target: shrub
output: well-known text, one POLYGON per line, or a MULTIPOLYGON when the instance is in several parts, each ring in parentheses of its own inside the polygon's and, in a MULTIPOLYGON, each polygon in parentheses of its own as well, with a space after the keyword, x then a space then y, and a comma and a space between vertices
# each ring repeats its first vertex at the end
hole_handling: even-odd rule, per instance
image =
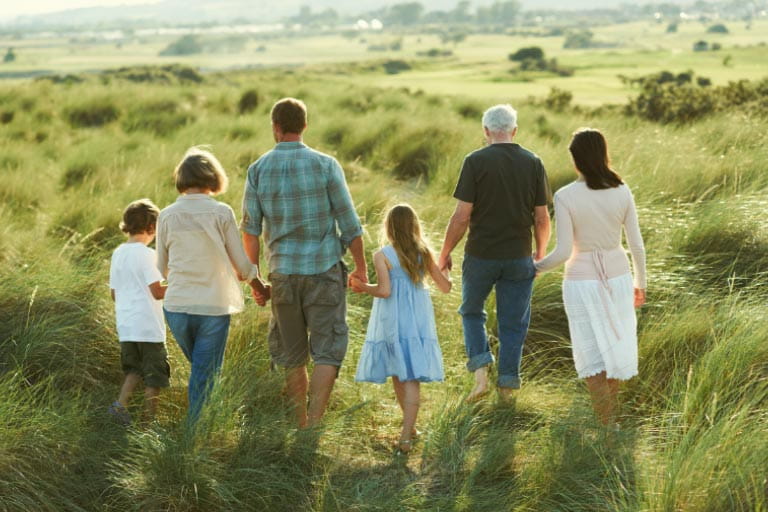
POLYGON ((541 59, 526 58, 520 61, 520 70, 526 71, 535 70, 545 70, 547 66, 547 62, 541 59))
POLYGON ((406 61, 402 60, 389 60, 384 62, 382 66, 387 74, 396 74, 402 71, 406 71, 411 69, 411 67, 406 61))
POLYGON ((640 116, 647 119, 664 123, 687 123, 710 113, 748 105, 752 106, 749 111, 763 115, 768 114, 766 106, 768 98, 768 80, 754 83, 746 80, 731 82, 727 86, 711 87, 711 82, 708 78, 696 77, 695 84, 693 72, 681 73, 676 76, 666 71, 661 73, 638 79, 642 86, 641 92, 625 109, 626 113, 640 116))
MULTIPOLYGON (((203 78, 201 74, 195 69, 191 67, 187 66, 172 66, 169 71, 175 75, 180 81, 188 81, 198 83, 202 82, 203 78)), ((168 67, 162 68, 168 70, 168 67)))
MULTIPOLYGON (((562 138, 559 133, 555 130, 544 115, 539 115, 535 120, 536 132, 538 136, 544 139, 548 139, 554 142, 559 142, 562 138)), ((552 90, 549 95, 552 96, 552 90)))
POLYGON ((69 108, 65 112, 65 116, 70 125, 74 127, 97 127, 105 125, 115 120, 119 117, 120 113, 118 109, 110 99, 104 98, 100 98, 91 100, 69 108))
POLYGON ((703 89, 688 85, 683 86, 663 85, 647 82, 642 91, 633 101, 631 107, 639 116, 650 120, 665 123, 679 122, 683 123, 688 122, 715 111, 716 104, 712 97, 705 93, 703 89))
POLYGON ((229 139, 240 140, 244 140, 253 138, 255 134, 254 130, 252 128, 245 126, 234 126, 229 130, 228 135, 229 139))
POLYGON ((188 34, 171 43, 158 54, 161 56, 181 56, 202 53, 203 47, 197 36, 188 34))
POLYGON ((95 174, 97 168, 95 164, 88 161, 76 162, 69 164, 62 176, 60 183, 63 189, 69 189, 80 185, 89 177, 95 174))
POLYGON ((461 102, 456 107, 456 112, 465 119, 469 119, 480 120, 481 116, 483 115, 484 111, 482 107, 476 103, 472 102, 461 102))
POLYGON ((415 137, 411 137, 401 145, 398 146, 394 157, 398 160, 393 169, 393 174, 398 178, 404 179, 415 178, 421 178, 428 179, 430 168, 434 162, 439 152, 436 142, 426 133, 415 137))
POLYGON ((709 49, 709 43, 703 40, 698 40, 700 41, 695 42, 693 46, 693 51, 696 52, 708 51, 709 49))
POLYGON ((171 134, 181 127, 195 119, 191 112, 183 111, 175 101, 171 100, 157 100, 138 105, 129 112, 122 123, 122 127, 126 132, 143 131, 151 132, 157 135, 164 136, 171 134))
POLYGON ((666 32, 669 33, 676 33, 678 30, 678 24, 676 23, 670 23, 667 27, 666 32))
POLYGON ((192 82, 199 83, 203 81, 203 77, 192 67, 174 64, 163 66, 140 66, 124 67, 114 70, 108 70, 103 72, 103 77, 121 79, 133 82, 146 83, 161 83, 170 84, 178 82, 192 82))
POLYGON ((590 48, 593 44, 593 38, 594 34, 590 31, 586 29, 579 30, 572 30, 566 33, 565 42, 564 40, 563 48, 573 49, 584 48, 590 48))
POLYGON ((242 94, 238 103, 238 111, 241 115, 249 113, 255 110, 259 106, 260 102, 260 97, 258 91, 255 89, 249 89, 242 94))
POLYGON ((453 55, 453 51, 446 49, 433 48, 423 52, 417 52, 417 55, 429 57, 433 58, 440 57, 448 57, 453 55))
POLYGON ((511 70, 513 74, 519 71, 540 71, 553 73, 563 77, 572 76, 575 71, 571 68, 561 67, 558 63, 557 59, 553 58, 549 60, 540 59, 526 58, 520 62, 519 68, 511 70))
POLYGON ((6 110, 1 113, 0 114, 0 123, 3 124, 8 124, 13 121, 15 113, 14 111, 10 110, 6 110))
POLYGON ((554 111, 561 112, 570 106, 573 96, 573 94, 569 91, 560 89, 556 87, 552 87, 544 101, 544 105, 549 109, 554 111))
POLYGON ((349 128, 345 125, 339 125, 335 126, 332 126, 326 129, 323 135, 323 141, 327 144, 333 146, 337 146, 342 143, 349 132, 349 128))
POLYGON ((518 49, 515 53, 509 54, 508 58, 512 61, 522 62, 528 60, 540 61, 544 59, 544 51, 539 47, 535 46, 533 47, 526 47, 518 49))
POLYGON ((711 26, 707 29, 707 33, 725 34, 729 32, 727 28, 724 24, 720 23, 719 24, 715 24, 711 26))

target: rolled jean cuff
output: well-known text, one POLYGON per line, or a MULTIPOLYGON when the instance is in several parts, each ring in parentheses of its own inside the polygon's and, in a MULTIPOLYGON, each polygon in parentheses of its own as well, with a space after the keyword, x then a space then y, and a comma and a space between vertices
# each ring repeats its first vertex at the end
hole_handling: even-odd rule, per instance
POLYGON ((515 389, 520 389, 521 385, 521 380, 519 376, 505 375, 498 375, 497 386, 499 387, 515 389))
POLYGON ((494 358, 491 352, 483 352, 485 353, 478 354, 469 359, 466 365, 468 371, 473 372, 482 367, 489 366, 494 362, 494 358))

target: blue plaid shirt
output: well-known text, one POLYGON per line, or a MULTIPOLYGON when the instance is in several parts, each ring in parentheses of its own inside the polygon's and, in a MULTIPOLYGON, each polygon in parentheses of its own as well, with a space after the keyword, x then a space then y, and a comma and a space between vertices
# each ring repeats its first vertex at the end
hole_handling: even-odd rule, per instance
POLYGON ((341 166, 334 158, 314 150, 299 142, 281 142, 251 165, 248 170, 243 201, 243 218, 240 229, 254 236, 262 236, 262 225, 270 272, 309 275, 323 273, 340 261, 344 252, 354 238, 362 235, 362 226, 354 208, 341 166))

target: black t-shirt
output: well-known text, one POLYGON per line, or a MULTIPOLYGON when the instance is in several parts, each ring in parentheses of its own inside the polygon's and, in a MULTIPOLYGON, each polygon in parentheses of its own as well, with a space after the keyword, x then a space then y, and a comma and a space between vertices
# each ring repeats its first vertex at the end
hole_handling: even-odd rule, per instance
POLYGON ((534 222, 534 207, 546 205, 550 196, 549 187, 545 170, 538 156, 515 143, 499 143, 487 146, 466 156, 454 194, 456 199, 473 204, 468 237, 465 250, 469 255, 486 259, 509 259, 526 257, 532 255, 532 229, 534 222))

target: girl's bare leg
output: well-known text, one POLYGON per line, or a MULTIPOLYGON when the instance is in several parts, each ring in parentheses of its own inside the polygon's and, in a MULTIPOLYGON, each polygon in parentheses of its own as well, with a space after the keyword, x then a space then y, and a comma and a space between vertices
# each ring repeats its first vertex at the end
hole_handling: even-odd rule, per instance
POLYGON ((420 404, 420 385, 419 381, 414 380, 399 383, 403 386, 403 421, 399 444, 399 449, 403 452, 407 452, 411 450, 412 439, 420 404))
POLYGON ((618 389, 619 381, 616 379, 608 379, 605 372, 601 372, 600 374, 586 378, 586 381, 588 389, 592 398, 593 406, 598 418, 603 425, 610 425, 614 423, 617 414, 618 404, 618 389))

